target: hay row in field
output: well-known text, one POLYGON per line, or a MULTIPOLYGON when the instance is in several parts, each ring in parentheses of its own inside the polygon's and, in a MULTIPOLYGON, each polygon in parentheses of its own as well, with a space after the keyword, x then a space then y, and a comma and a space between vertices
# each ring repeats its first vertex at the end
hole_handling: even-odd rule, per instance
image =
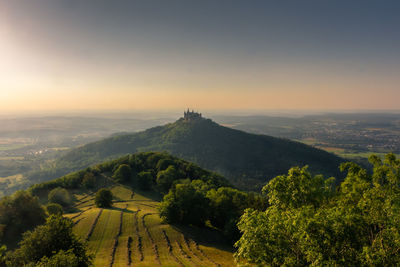
POLYGON ((83 218, 79 218, 79 219, 73 222, 73 224, 74 226, 78 224, 83 218))
POLYGON ((171 244, 170 240, 165 230, 163 228, 162 232, 165 240, 167 244, 168 250, 169 253, 172 258, 174 258, 174 259, 180 266, 184 266, 183 264, 176 256, 173 252, 173 248, 171 244))
POLYGON ((100 210, 93 222, 89 231, 87 234, 86 239, 88 241, 92 235, 96 225, 103 211, 103 209, 100 209, 100 210))
POLYGON ((153 238, 147 226, 146 225, 145 221, 145 217, 154 214, 152 213, 147 213, 142 216, 142 223, 145 230, 152 244, 153 250, 155 255, 155 259, 160 265, 161 263, 159 257, 158 247, 153 238))
POLYGON ((184 251, 182 246, 180 242, 178 241, 176 241, 176 243, 178 247, 180 254, 184 256, 186 258, 194 265, 196 265, 192 259, 192 258, 189 254, 184 251))
POLYGON ((215 266, 220 267, 220 264, 217 263, 207 256, 204 252, 199 246, 197 242, 193 240, 194 243, 196 248, 201 254, 201 255, 215 265, 215 266))
POLYGON ((111 253, 111 258, 109 266, 112 267, 114 263, 115 259, 115 255, 118 244, 119 237, 120 237, 122 233, 123 215, 124 212, 122 210, 120 213, 120 217, 119 230, 114 239, 114 241, 111 253))
POLYGON ((131 266, 132 262, 132 254, 131 245, 133 241, 132 237, 130 235, 127 240, 127 245, 126 243, 127 249, 127 258, 128 262, 127 265, 130 266, 131 266))
POLYGON ((139 260, 142 261, 144 260, 143 250, 142 241, 142 237, 140 236, 139 227, 138 212, 139 214, 140 209, 136 211, 134 218, 135 226, 135 230, 137 238, 137 246, 139 253, 139 260))
POLYGON ((203 259, 196 254, 192 249, 190 245, 190 242, 185 235, 182 234, 182 237, 184 241, 186 246, 188 249, 193 255, 193 256, 197 258, 198 260, 203 261, 203 259))
POLYGON ((89 209, 84 209, 86 210, 82 210, 77 214, 69 218, 73 220, 74 219, 75 219, 80 216, 89 209))

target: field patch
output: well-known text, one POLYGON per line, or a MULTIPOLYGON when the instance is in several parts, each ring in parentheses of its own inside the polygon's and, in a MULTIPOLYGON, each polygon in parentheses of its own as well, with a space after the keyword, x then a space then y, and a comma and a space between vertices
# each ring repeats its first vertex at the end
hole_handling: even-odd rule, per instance
POLYGON ((94 206, 93 194, 75 194, 77 212, 64 215, 75 221, 74 232, 82 238, 88 240, 88 249, 94 256, 94 266, 210 266, 234 266, 232 249, 221 242, 216 242, 214 238, 207 238, 214 235, 210 230, 198 228, 194 229, 187 227, 181 229, 175 226, 164 224, 159 216, 158 210, 159 202, 140 193, 134 192, 129 188, 117 185, 111 188, 116 200, 112 209, 99 209, 94 206))

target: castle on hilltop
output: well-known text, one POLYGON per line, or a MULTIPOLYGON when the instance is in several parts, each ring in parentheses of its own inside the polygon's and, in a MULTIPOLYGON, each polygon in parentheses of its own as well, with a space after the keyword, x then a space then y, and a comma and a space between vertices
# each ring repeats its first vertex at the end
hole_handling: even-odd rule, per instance
POLYGON ((194 112, 194 110, 190 111, 189 109, 186 111, 184 111, 184 121, 190 121, 195 119, 202 118, 202 114, 197 112, 194 112))

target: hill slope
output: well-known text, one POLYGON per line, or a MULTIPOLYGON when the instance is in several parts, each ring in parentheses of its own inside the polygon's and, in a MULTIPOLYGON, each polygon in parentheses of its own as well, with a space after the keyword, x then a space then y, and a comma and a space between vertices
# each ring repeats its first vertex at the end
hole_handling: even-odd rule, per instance
POLYGON ((99 164, 93 167, 78 171, 50 181, 32 186, 28 191, 38 197, 43 204, 49 203, 48 195, 55 188, 68 190, 72 202, 63 208, 69 213, 63 215, 72 219, 74 223, 74 232, 83 239, 88 241, 88 250, 94 257, 94 266, 233 266, 233 248, 228 245, 221 232, 209 227, 200 227, 185 225, 170 225, 161 221, 159 207, 162 196, 160 185, 162 181, 160 174, 173 167, 176 174, 171 178, 169 187, 179 181, 183 183, 189 180, 203 181, 210 189, 230 185, 226 179, 216 174, 202 169, 194 164, 163 153, 144 152, 126 156, 99 164), (95 192, 102 188, 109 188, 113 194, 113 204, 111 208, 98 208, 95 204, 95 192), (121 166, 130 166, 131 170, 123 185, 117 182, 116 174, 121 166), (141 190, 141 173, 147 173, 146 178, 151 185, 141 190), (89 176, 91 183, 86 182, 89 176))
MULTIPOLYGON (((301 143, 269 136, 251 134, 221 126, 208 119, 199 118, 187 121, 182 118, 174 123, 156 127, 137 133, 112 137, 74 149, 57 161, 54 175, 57 176, 101 162, 107 159, 114 158, 129 153, 134 153, 140 151, 166 151, 174 155, 196 163, 204 168, 218 172, 239 186, 249 189, 255 184, 264 183, 275 176, 286 173, 289 168, 296 165, 309 165, 311 172, 324 174, 328 176, 339 176, 338 167, 342 159, 332 154, 301 143)), ((52 178, 48 173, 47 177, 52 178)))
POLYGON ((73 219, 75 224, 74 231, 81 237, 88 240, 88 249, 94 256, 94 266, 154 266, 158 265, 167 266, 234 266, 232 249, 227 246, 221 245, 216 234, 209 230, 197 228, 180 228, 162 223, 157 208, 160 203, 139 193, 132 194, 131 189, 120 185, 114 185, 111 190, 118 200, 111 209, 99 209, 94 206, 93 195, 77 191, 74 195, 78 200, 75 207, 80 211, 65 216, 73 219))

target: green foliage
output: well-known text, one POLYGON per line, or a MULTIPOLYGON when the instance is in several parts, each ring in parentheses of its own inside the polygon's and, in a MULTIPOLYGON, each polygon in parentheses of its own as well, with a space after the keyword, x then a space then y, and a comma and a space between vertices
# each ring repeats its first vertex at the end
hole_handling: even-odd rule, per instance
POLYGON ((156 181, 159 189, 161 193, 167 193, 171 187, 174 181, 180 179, 179 175, 175 167, 171 165, 166 170, 162 170, 157 173, 157 177, 156 181))
POLYGON ((1 245, 3 246, 0 246, 0 266, 5 266, 6 256, 7 247, 5 245, 1 245))
POLYGON ((392 154, 388 154, 383 162, 373 155, 370 160, 374 167, 373 174, 369 175, 367 171, 354 163, 346 163, 341 166, 342 171, 347 171, 347 177, 336 191, 331 185, 332 181, 325 182, 320 176, 312 177, 306 169, 292 168, 287 176, 279 176, 269 182, 264 191, 268 196, 270 205, 265 212, 256 211, 251 209, 246 210, 238 225, 243 237, 236 243, 238 249, 236 255, 238 262, 242 260, 260 265, 281 266, 398 266, 400 262, 400 212, 400 161, 392 154))
POLYGON ((10 266, 21 266, 29 264, 34 264, 40 266, 59 266, 50 264, 55 263, 65 264, 65 261, 71 260, 71 263, 77 262, 76 266, 91 266, 91 258, 86 251, 86 246, 73 232, 73 222, 69 219, 59 216, 51 215, 47 220, 45 224, 39 226, 32 231, 29 231, 24 234, 23 239, 20 243, 20 247, 8 256, 7 263, 10 266))
POLYGON ((96 179, 95 175, 91 172, 86 172, 82 180, 82 184, 85 188, 90 189, 94 188, 96 184, 96 179))
POLYGON ((74 254, 72 249, 71 249, 67 251, 61 250, 54 255, 49 258, 45 255, 39 262, 34 265, 37 267, 80 267, 79 258, 74 254))
POLYGON ((147 171, 143 171, 139 173, 137 178, 138 180, 138 185, 141 190, 150 190, 152 186, 153 182, 153 176, 151 172, 147 171))
POLYGON ((108 208, 112 206, 113 195, 111 191, 107 189, 103 188, 96 193, 95 199, 95 203, 97 207, 104 208, 108 208))
POLYGON ((210 220, 213 226, 220 228, 223 228, 228 221, 233 218, 239 218, 242 213, 247 206, 247 194, 236 189, 231 188, 227 187, 221 187, 216 190, 214 189, 210 190, 207 194, 207 198, 210 199, 211 207, 211 213, 210 220))
POLYGON ((32 229, 36 226, 45 222, 45 212, 39 203, 38 198, 25 191, 19 191, 10 196, 8 196, 1 199, 0 204, 0 241, 15 243, 20 239, 22 233, 28 230, 32 229))
POLYGON ((169 223, 193 224, 194 225, 204 225, 204 224, 208 217, 208 206, 209 208, 208 200, 203 194, 195 190, 195 188, 190 184, 177 184, 174 190, 170 190, 168 194, 164 196, 163 202, 161 204, 159 209, 161 218, 169 223))
POLYGON ((49 215, 61 215, 63 214, 63 210, 62 206, 56 203, 51 203, 47 205, 46 206, 46 210, 49 215))
POLYGON ((71 197, 68 191, 64 188, 62 188, 58 187, 50 191, 48 195, 48 201, 51 203, 56 203, 64 207, 69 206, 72 202, 71 197))
POLYGON ((113 177, 117 182, 124 183, 129 182, 132 176, 132 170, 130 166, 126 164, 122 164, 118 166, 113 175, 113 177))

